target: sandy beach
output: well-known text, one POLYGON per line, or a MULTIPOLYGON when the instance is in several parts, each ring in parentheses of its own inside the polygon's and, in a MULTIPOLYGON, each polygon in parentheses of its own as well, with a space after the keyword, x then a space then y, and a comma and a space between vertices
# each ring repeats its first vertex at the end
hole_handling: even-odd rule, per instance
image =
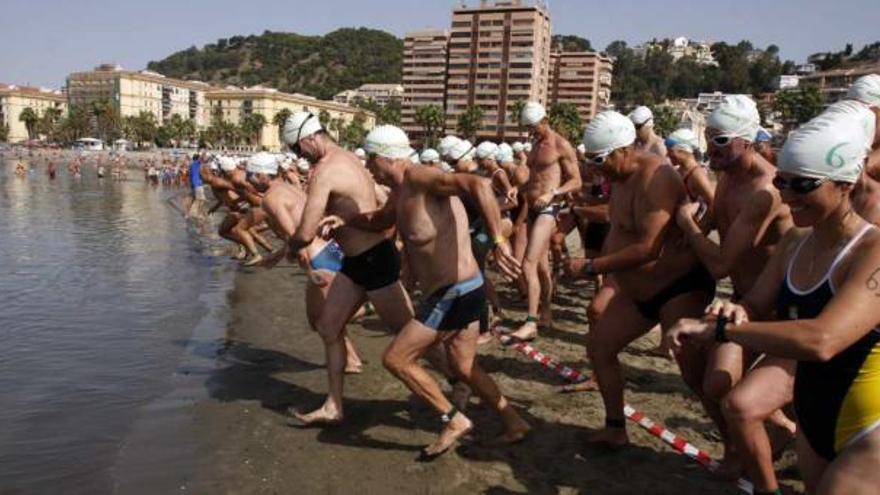
MULTIPOLYGON (((535 432, 523 443, 503 450, 482 445, 500 431, 500 422, 474 398, 468 411, 479 429, 455 451, 431 463, 415 462, 418 453, 440 429, 439 419, 424 405, 409 398, 409 392, 382 368, 380 354, 390 339, 375 316, 348 328, 366 363, 363 374, 346 379, 346 419, 343 425, 323 429, 299 427, 284 413, 289 406, 304 411, 320 405, 326 389, 323 351, 318 336, 306 327, 301 293, 305 279, 299 271, 284 264, 273 271, 240 272, 230 296, 231 314, 216 371, 206 383, 211 398, 194 404, 191 411, 202 458, 194 478, 183 488, 194 493, 551 493, 740 493, 733 483, 714 478, 696 463, 678 454, 631 422, 629 428, 632 445, 618 453, 605 452, 585 446, 586 435, 603 422, 601 399, 597 393, 559 394, 563 380, 521 355, 495 342, 482 347, 480 361, 532 424, 535 432)), ((621 356, 626 368, 628 402, 714 456, 721 455, 718 438, 694 397, 687 391, 673 362, 651 355, 658 335, 650 334, 637 341, 621 356)), ((535 346, 569 364, 583 366, 585 322, 584 305, 588 284, 564 287, 557 297, 556 328, 540 337, 535 346)), ((788 451, 778 466, 785 484, 801 488, 794 478, 794 455, 788 451)), ((523 308, 503 289, 507 307, 523 308)))

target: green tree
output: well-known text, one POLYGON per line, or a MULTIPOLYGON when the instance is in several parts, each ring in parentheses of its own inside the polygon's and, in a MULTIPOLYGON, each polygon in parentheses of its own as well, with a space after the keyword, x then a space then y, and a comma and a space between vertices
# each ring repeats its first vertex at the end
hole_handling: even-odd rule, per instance
POLYGON ((37 138, 37 125, 39 121, 39 117, 34 109, 30 107, 26 107, 19 113, 19 121, 24 123, 26 128, 29 140, 37 138))
POLYGON ((773 110, 778 113, 787 131, 806 122, 821 113, 824 107, 822 94, 814 85, 783 90, 777 93, 773 105, 773 110))
POLYGON ((348 149, 352 149, 361 145, 367 134, 367 131, 365 127, 366 119, 366 115, 359 111, 348 125, 344 127, 341 131, 339 139, 340 144, 348 149))
POLYGON ((80 105, 71 105, 68 109, 68 113, 67 117, 63 119, 59 125, 59 133, 62 141, 68 144, 72 143, 78 139, 86 136, 90 129, 91 123, 91 113, 87 107, 80 105))
POLYGON ((0 126, 0 142, 8 142, 9 132, 9 126, 5 124, 1 125, 0 126))
POLYGON ((327 128, 326 127, 329 123, 331 119, 330 113, 325 109, 321 109, 318 115, 319 121, 323 127, 327 128))
POLYGON ((512 123, 516 125, 518 129, 521 128, 521 118, 524 108, 526 104, 526 101, 522 99, 517 99, 509 105, 509 110, 508 114, 512 123))
MULTIPOLYGON (((151 143, 156 141, 159 128, 155 115, 151 112, 145 111, 140 111, 138 115, 132 120, 133 128, 133 140, 140 146, 145 143, 151 143)), ((168 132, 172 139, 178 139, 174 133, 179 131, 173 129, 173 126, 169 126, 168 132)), ((178 123, 183 121, 176 113, 171 120, 174 121, 174 117, 178 117, 178 123)))
POLYGON ((478 132, 482 125, 483 115, 483 110, 477 106, 471 106, 466 109, 464 113, 460 114, 457 121, 457 132, 466 139, 474 141, 478 132))
POLYGON ((263 129, 267 123, 267 119, 262 114, 256 113, 252 113, 245 116, 240 123, 240 131, 242 140, 252 146, 256 146, 261 140, 263 129))
POLYGON ((414 122, 421 127, 423 131, 424 139, 423 146, 431 148, 436 146, 440 133, 442 133, 445 127, 445 115, 442 108, 438 105, 427 105, 415 108, 414 122))
POLYGON ((582 139, 584 129, 584 125, 578 111, 577 106, 571 103, 554 103, 550 108, 548 112, 548 116, 551 127, 553 128, 574 145, 582 139))
POLYGON ((92 103, 91 112, 95 120, 95 129, 99 137, 106 142, 111 142, 118 139, 121 134, 121 118, 118 111, 112 103, 106 99, 102 99, 92 103))
POLYGON ((283 108, 274 115, 272 119, 272 124, 278 127, 278 133, 279 141, 282 141, 283 134, 285 125, 288 119, 293 113, 287 108, 283 108))
POLYGON ((673 108, 667 105, 660 105, 652 108, 652 112, 654 116, 654 127, 656 132, 663 136, 667 136, 679 128, 680 122, 673 108))
POLYGON ((61 120, 62 113, 61 109, 56 107, 50 107, 45 109, 45 110, 37 125, 37 133, 47 137, 47 139, 55 141, 58 137, 58 126, 61 120))

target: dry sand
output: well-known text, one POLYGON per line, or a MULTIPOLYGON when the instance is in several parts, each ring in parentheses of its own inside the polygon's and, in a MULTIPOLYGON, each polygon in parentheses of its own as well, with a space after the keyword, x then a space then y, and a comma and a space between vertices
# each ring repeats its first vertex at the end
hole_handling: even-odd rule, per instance
MULTIPOLYGON (((210 398, 193 405, 202 468, 185 488, 194 493, 603 493, 739 493, 732 483, 717 479, 634 424, 628 423, 632 446, 613 454, 585 446, 585 436, 603 423, 602 403, 598 393, 559 394, 561 379, 512 350, 493 343, 481 348, 480 361, 534 427, 533 435, 520 445, 497 450, 480 444, 500 432, 500 422, 474 398, 468 411, 479 428, 470 440, 432 463, 415 462, 420 449, 430 443, 441 427, 438 418, 425 405, 410 399, 408 391, 382 368, 380 355, 390 338, 375 317, 348 328, 366 363, 363 374, 346 379, 345 424, 328 428, 299 428, 284 412, 289 407, 307 411, 321 405, 326 387, 321 340, 304 324, 303 275, 292 266, 280 266, 273 271, 240 272, 230 295, 231 317, 226 332, 227 342, 218 359, 218 369, 207 382, 210 398)), ((628 402, 717 457, 721 449, 713 427, 683 383, 673 362, 650 354, 658 337, 653 333, 635 342, 621 357, 626 369, 628 402)), ((556 300, 556 328, 543 334, 534 345, 569 364, 584 366, 585 305, 590 286, 581 284, 562 288, 556 300)), ((784 483, 800 488, 790 451, 779 465, 784 483)), ((506 304, 522 313, 522 304, 508 299, 512 292, 501 290, 506 304)))

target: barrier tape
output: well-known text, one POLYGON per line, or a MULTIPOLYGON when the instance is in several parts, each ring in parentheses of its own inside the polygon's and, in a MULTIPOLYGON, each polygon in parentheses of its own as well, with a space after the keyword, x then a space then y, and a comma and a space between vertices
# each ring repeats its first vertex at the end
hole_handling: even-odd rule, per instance
MULTIPOLYGON (((624 413, 626 417, 683 455, 697 462, 712 472, 718 469, 719 465, 708 453, 698 448, 682 437, 671 431, 661 424, 654 421, 641 412, 633 408, 628 404, 624 404, 624 413)), ((513 348, 546 368, 550 369, 559 376, 574 383, 583 383, 591 378, 580 371, 564 365, 552 357, 540 351, 529 343, 517 340, 506 335, 498 335, 499 341, 506 347, 513 348)), ((742 491, 749 494, 753 492, 752 483, 740 477, 737 481, 737 487, 742 491)))

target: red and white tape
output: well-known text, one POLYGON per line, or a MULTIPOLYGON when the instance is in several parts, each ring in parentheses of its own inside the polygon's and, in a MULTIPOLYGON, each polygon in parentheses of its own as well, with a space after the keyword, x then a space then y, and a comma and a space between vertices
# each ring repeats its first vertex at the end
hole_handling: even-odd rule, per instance
MULTIPOLYGON (((659 439, 680 453, 699 463, 711 471, 715 471, 720 465, 708 453, 698 448, 682 437, 677 435, 661 424, 654 421, 628 404, 624 404, 624 411, 625 416, 659 439)), ((551 370, 564 379, 577 383, 581 383, 590 379, 586 374, 562 364, 552 357, 540 351, 528 343, 514 339, 506 335, 499 335, 499 341, 506 346, 515 349, 538 363, 551 370)), ((751 494, 753 490, 752 483, 740 477, 737 481, 737 486, 741 491, 751 494)))

